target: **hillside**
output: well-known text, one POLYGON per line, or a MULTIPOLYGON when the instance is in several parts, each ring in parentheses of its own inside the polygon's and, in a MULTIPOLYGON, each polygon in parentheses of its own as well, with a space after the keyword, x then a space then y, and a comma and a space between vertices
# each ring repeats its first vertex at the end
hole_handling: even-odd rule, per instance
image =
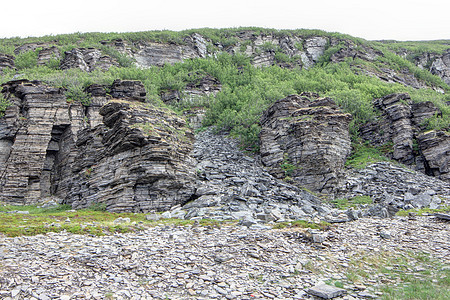
POLYGON ((0 298, 11 299, 357 299, 449 299, 450 252, 448 220, 450 205, 450 40, 419 42, 368 41, 342 34, 308 30, 277 30, 258 28, 237 28, 127 33, 90 33, 0 40, 0 298))
POLYGON ((192 130, 201 130, 213 125, 216 132, 228 133, 239 140, 241 148, 261 156, 262 163, 275 178, 332 197, 356 195, 341 189, 346 168, 362 168, 371 163, 388 160, 400 162, 420 172, 448 182, 450 178, 448 153, 450 120, 449 92, 450 74, 450 40, 423 42, 368 41, 341 34, 307 30, 280 31, 260 28, 239 28, 235 29, 202 29, 179 32, 95 33, 0 40, 0 60, 2 91, 1 103, 2 187, 2 199, 14 203, 33 203, 45 196, 59 196, 73 205, 83 207, 99 200, 99 195, 111 210, 166 210, 176 203, 185 203, 202 195, 195 192, 195 167, 188 152, 192 150, 192 130), (137 172, 137 178, 129 175, 143 159, 153 161, 155 165, 137 172), (154 196, 159 204, 145 202, 153 192, 147 186, 156 180, 159 186, 154 196), (147 147, 151 152, 159 142, 161 149, 144 159, 141 151, 147 147), (115 169, 127 164, 117 188, 115 169), (116 204, 118 196, 130 199, 116 204), (172 174, 184 174, 175 179, 172 174))

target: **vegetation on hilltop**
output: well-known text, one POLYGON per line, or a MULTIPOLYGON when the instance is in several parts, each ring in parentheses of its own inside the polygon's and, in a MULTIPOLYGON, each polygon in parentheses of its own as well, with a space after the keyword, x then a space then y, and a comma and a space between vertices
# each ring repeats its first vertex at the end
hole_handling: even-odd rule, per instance
MULTIPOLYGON (((180 31, 155 31, 131 33, 92 33, 49 36, 23 39, 15 38, 0 40, 0 53, 12 54, 17 46, 27 43, 51 43, 56 45, 62 53, 76 47, 95 47, 101 49, 103 53, 114 57, 120 65, 105 72, 97 70, 87 73, 77 69, 59 70, 59 59, 52 59, 44 66, 37 66, 37 56, 40 48, 16 55, 16 65, 17 71, 5 69, 0 79, 1 84, 15 77, 44 81, 50 84, 66 88, 68 99, 72 101, 78 100, 87 105, 90 97, 83 90, 92 83, 109 84, 117 78, 143 81, 148 94, 148 101, 160 106, 164 105, 160 99, 160 94, 165 91, 175 90, 182 91, 188 83, 198 79, 191 74, 208 74, 218 79, 223 87, 215 99, 184 105, 177 105, 171 108, 179 111, 194 106, 201 105, 207 107, 207 116, 204 126, 215 125, 218 130, 227 131, 240 138, 243 147, 256 150, 258 146, 259 120, 261 113, 269 107, 273 102, 290 94, 305 92, 314 92, 334 98, 343 110, 352 114, 351 132, 355 138, 360 125, 375 118, 377 113, 372 106, 372 99, 398 92, 408 92, 414 102, 431 101, 442 110, 442 117, 436 116, 428 122, 430 129, 448 129, 450 125, 450 107, 444 103, 450 100, 449 96, 430 89, 415 89, 398 84, 384 82, 375 77, 364 74, 361 70, 367 69, 376 71, 383 67, 388 67, 394 70, 406 69, 417 78, 432 86, 439 87, 446 91, 450 89, 440 78, 416 66, 407 59, 396 54, 393 50, 403 47, 413 51, 429 51, 442 52, 448 41, 395 43, 371 42, 341 34, 314 30, 278 30, 258 28, 204 29, 180 31), (230 54, 226 52, 218 52, 214 57, 190 59, 184 62, 145 69, 136 68, 131 59, 106 43, 99 42, 120 39, 131 41, 141 41, 167 42, 183 44, 186 38, 196 32, 210 40, 213 46, 220 43, 224 47, 238 44, 238 37, 242 32, 250 30, 255 34, 269 34, 277 36, 294 35, 306 37, 315 36, 326 36, 352 42, 360 46, 367 46, 383 53, 382 57, 373 62, 350 58, 340 63, 330 63, 330 55, 340 50, 343 44, 328 47, 321 59, 312 69, 287 69, 277 66, 259 68, 252 66, 250 57, 242 53, 230 54)), ((277 46, 272 45, 278 61, 290 60, 277 46)), ((4 99, 0 98, 0 112, 7 104, 4 99)))

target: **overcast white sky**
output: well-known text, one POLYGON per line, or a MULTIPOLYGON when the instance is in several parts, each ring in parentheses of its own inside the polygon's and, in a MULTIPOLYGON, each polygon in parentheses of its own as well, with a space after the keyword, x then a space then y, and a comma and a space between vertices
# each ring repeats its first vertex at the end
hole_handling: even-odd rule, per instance
POLYGON ((332 32, 340 32, 367 39, 423 40, 450 39, 450 0, 378 0, 374 1, 360 0, 258 0, 224 0, 220 1, 206 0, 150 0, 146 1, 134 0, 77 0, 73 1, 41 0, 22 0, 20 1, 3 1, 0 5, 1 12, 0 23, 0 38, 20 36, 20 37, 50 35, 79 32, 117 32, 158 30, 162 29, 179 30, 204 27, 221 28, 245 26, 254 26, 281 29, 320 29, 332 32))

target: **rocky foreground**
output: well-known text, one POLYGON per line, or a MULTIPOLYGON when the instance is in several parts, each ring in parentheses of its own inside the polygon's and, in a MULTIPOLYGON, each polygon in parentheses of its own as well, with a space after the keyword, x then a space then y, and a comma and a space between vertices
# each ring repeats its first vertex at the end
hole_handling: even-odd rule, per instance
POLYGON ((97 237, 64 233, 12 238, 0 237, 0 298, 9 299, 224 299, 314 299, 312 287, 331 279, 342 282, 344 289, 328 295, 332 297, 344 293, 335 299, 356 299, 381 298, 380 286, 387 285, 396 286, 401 280, 386 271, 403 267, 406 273, 412 273, 431 269, 427 262, 418 258, 424 253, 446 265, 450 264, 450 229, 448 224, 429 216, 416 218, 396 217, 391 219, 365 218, 350 222, 332 225, 323 235, 322 243, 312 242, 310 232, 302 229, 250 229, 245 226, 224 226, 219 228, 196 226, 157 226, 138 233, 97 237), (410 257, 409 265, 387 264, 400 256, 410 257), (350 281, 358 269, 363 271, 366 275, 350 281))

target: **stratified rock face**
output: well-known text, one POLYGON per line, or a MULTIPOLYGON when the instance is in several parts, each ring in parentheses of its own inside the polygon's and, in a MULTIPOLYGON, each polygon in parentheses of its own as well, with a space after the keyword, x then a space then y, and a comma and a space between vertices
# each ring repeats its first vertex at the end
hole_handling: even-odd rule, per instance
POLYGON ((392 141, 393 145, 393 151, 392 158, 406 164, 411 164, 414 162, 413 145, 413 134, 411 104, 411 100, 408 94, 391 94, 373 101, 374 106, 382 112, 382 119, 384 122, 373 124, 378 128, 378 132, 383 141, 392 141))
POLYGON ((220 82, 215 78, 207 74, 191 73, 187 76, 193 77, 192 82, 188 83, 183 91, 169 90, 165 91, 160 94, 162 101, 168 104, 175 104, 179 102, 188 102, 195 105, 197 103, 202 101, 206 98, 210 96, 215 96, 221 90, 222 86, 220 82))
POLYGON ((59 49, 55 46, 53 46, 49 48, 45 48, 40 51, 39 50, 38 59, 37 65, 44 65, 52 59, 59 59, 60 57, 60 53, 59 49))
POLYGON ((84 208, 96 203, 105 203, 109 211, 138 211, 165 210, 174 205, 188 201, 194 192, 193 178, 195 177, 193 163, 189 155, 192 147, 192 132, 186 128, 183 120, 172 114, 135 101, 146 96, 141 83, 130 81, 117 81, 109 89, 116 92, 115 96, 120 97, 104 105, 108 100, 105 87, 98 85, 89 86, 86 91, 92 95, 92 103, 88 108, 75 103, 67 103, 63 90, 47 86, 41 83, 23 80, 9 82, 3 85, 3 93, 13 105, 7 108, 5 115, 0 121, 0 201, 13 204, 40 203, 44 197, 53 196, 61 199, 66 203, 72 204, 74 208, 84 208))
POLYGON ((360 128, 360 135, 363 139, 368 141, 374 146, 385 146, 392 145, 392 153, 386 154, 391 158, 408 165, 415 165, 416 170, 431 176, 435 176, 445 181, 449 181, 449 175, 443 175, 449 173, 449 140, 447 131, 433 131, 423 134, 425 120, 435 115, 442 115, 441 111, 431 102, 412 103, 408 94, 393 94, 374 100, 374 106, 382 112, 381 116, 376 120, 365 125, 360 128), (416 140, 418 149, 414 149, 414 144, 416 140))
POLYGON ((450 182, 450 133, 443 131, 430 131, 425 133, 421 134, 417 137, 419 146, 422 154, 426 162, 426 170, 429 174, 438 178, 445 181, 450 182))
POLYGON ((84 71, 90 72, 95 69, 108 70, 112 66, 118 66, 118 63, 114 61, 111 57, 102 55, 101 51, 99 49, 91 48, 76 48, 69 51, 65 52, 65 56, 61 62, 60 68, 63 70, 73 68, 78 68, 84 71))
POLYGON ((44 48, 49 47, 50 44, 48 43, 27 43, 18 47, 14 50, 14 54, 18 55, 19 54, 25 52, 31 51, 35 51, 38 48, 44 48))
POLYGON ((132 100, 143 102, 145 101, 146 93, 145 87, 140 81, 124 80, 115 80, 112 85, 110 94, 114 98, 126 98, 132 100))
POLYGON ((141 43, 138 45, 139 49, 133 56, 138 66, 144 68, 148 68, 152 66, 162 66, 166 63, 172 64, 177 62, 181 62, 186 59, 193 58, 202 57, 195 50, 194 48, 188 45, 167 44, 159 43, 152 43, 141 43))
POLYGON ((446 50, 448 51, 440 57, 435 60, 434 61, 431 66, 430 71, 432 74, 437 75, 443 79, 446 84, 450 85, 450 50, 446 50))
POLYGON ((291 95, 274 103, 263 115, 261 119, 262 128, 260 138, 261 160, 270 170, 271 174, 279 178, 290 177, 298 184, 314 191, 326 193, 332 193, 334 189, 340 182, 346 157, 350 154, 351 146, 348 128, 351 116, 340 111, 332 99, 326 98, 319 98, 314 94, 302 94, 301 96, 291 95))
POLYGON ((192 78, 192 82, 187 84, 184 90, 180 91, 174 90, 168 90, 160 93, 160 97, 163 102, 171 105, 182 104, 182 105, 187 104, 186 106, 191 107, 188 111, 184 111, 184 118, 188 121, 191 128, 196 129, 200 128, 205 117, 206 111, 204 108, 213 96, 214 98, 222 88, 221 82, 215 78, 208 74, 207 74, 197 72, 188 74, 192 78))
POLYGON ((12 55, 9 55, 0 53, 0 71, 3 69, 9 68, 11 69, 15 69, 14 58, 12 55))
POLYGON ((5 115, 0 121, 0 143, 4 154, 0 163, 0 201, 13 204, 27 204, 39 202, 42 197, 50 196, 53 192, 53 188, 58 186, 59 178, 55 171, 55 164, 61 164, 71 159, 70 146, 73 142, 73 134, 83 127, 83 110, 81 105, 67 104, 63 89, 46 86, 38 82, 30 82, 26 80, 8 82, 2 85, 4 95, 13 105, 7 108, 5 115), (69 149, 65 148, 69 144, 69 149), (61 156, 64 151, 64 157, 61 156))
POLYGON ((188 201, 195 192, 194 183, 195 174, 193 161, 189 155, 192 148, 193 135, 185 126, 185 121, 173 115, 153 108, 147 105, 122 100, 118 101, 113 100, 101 108, 100 113, 103 117, 104 125, 100 125, 92 129, 86 129, 78 133, 77 147, 79 155, 73 165, 73 174, 72 187, 66 198, 66 202, 78 209, 88 207, 94 203, 105 203, 109 211, 118 212, 128 211, 145 212, 156 210, 166 210, 177 204, 183 204, 188 201))

